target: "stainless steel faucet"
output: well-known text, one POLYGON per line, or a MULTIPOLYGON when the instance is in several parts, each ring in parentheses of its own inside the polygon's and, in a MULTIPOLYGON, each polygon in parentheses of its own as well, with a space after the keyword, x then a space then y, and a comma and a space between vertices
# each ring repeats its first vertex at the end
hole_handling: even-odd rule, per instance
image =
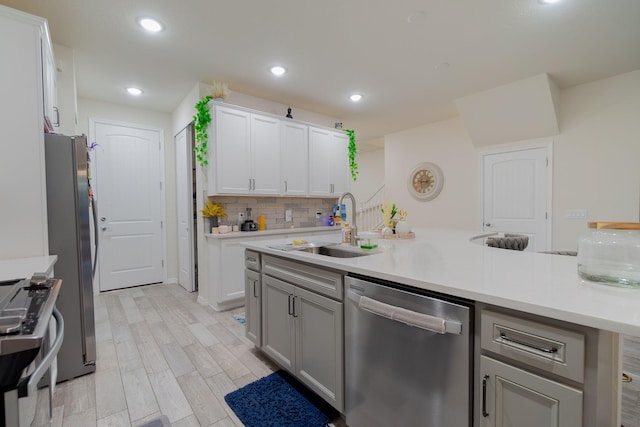
POLYGON ((340 197, 338 201, 338 205, 341 209, 343 200, 346 197, 350 198, 352 202, 352 208, 351 212, 353 221, 352 222, 352 227, 350 241, 350 246, 357 246, 357 239, 356 210, 356 202, 355 198, 352 193, 348 192, 344 192, 340 197))

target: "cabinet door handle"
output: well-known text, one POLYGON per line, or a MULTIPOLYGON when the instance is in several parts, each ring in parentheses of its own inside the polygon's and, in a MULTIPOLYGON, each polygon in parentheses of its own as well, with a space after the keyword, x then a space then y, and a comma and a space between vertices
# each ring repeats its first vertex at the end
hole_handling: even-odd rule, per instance
POLYGON ((296 312, 296 299, 298 298, 297 296, 293 296, 292 301, 293 299, 293 317, 296 318, 298 317, 298 314, 296 312))
POLYGON ((508 337, 504 332, 500 332, 500 338, 504 341, 514 343, 519 345, 531 348, 535 350, 549 354, 554 354, 558 352, 558 349, 555 347, 547 348, 540 346, 535 345, 518 340, 508 337))
POLYGON ((52 124, 56 127, 59 127, 60 125, 60 115, 58 107, 52 106, 54 107, 52 107, 56 114, 56 122, 52 124))
POLYGON ((483 417, 487 417, 490 415, 489 414, 486 409, 487 386, 487 380, 489 379, 489 375, 485 375, 483 376, 482 385, 482 415, 483 417))
POLYGON ((288 185, 286 179, 284 182, 284 188, 285 186, 284 192, 286 193, 288 190, 288 185))
POLYGON ((252 187, 252 180, 253 179, 249 178, 249 183, 248 190, 251 191, 252 187))
POLYGON ((293 315, 292 306, 292 299, 293 295, 289 294, 288 297, 288 313, 289 315, 293 315))
POLYGON ((258 296, 256 288, 257 288, 257 280, 254 280, 253 283, 253 294, 254 298, 257 298, 258 296))

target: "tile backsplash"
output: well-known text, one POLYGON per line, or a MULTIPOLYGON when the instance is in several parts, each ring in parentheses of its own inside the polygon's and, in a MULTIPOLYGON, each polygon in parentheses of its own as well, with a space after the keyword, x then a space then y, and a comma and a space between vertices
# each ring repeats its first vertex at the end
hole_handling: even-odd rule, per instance
POLYGON ((338 198, 310 198, 274 197, 227 196, 208 197, 209 199, 226 207, 228 218, 220 220, 220 224, 234 225, 239 224, 238 215, 239 211, 246 214, 246 208, 251 208, 252 219, 256 224, 261 214, 265 216, 266 229, 277 229, 309 227, 326 225, 326 220, 332 213, 332 206, 337 203, 338 198), (292 222, 285 222, 285 210, 292 210, 292 222), (316 212, 321 212, 321 218, 316 219, 316 212))

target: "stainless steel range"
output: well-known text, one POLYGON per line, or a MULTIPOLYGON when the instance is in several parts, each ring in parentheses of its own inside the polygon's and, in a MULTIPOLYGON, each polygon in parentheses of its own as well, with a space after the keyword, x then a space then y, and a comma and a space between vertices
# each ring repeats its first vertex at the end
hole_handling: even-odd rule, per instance
MULTIPOLYGON (((62 317, 54 307, 60 290, 62 281, 58 279, 50 279, 43 275, 35 275, 30 279, 22 279, 0 282, 0 398, 0 426, 19 426, 26 414, 20 414, 19 398, 35 397, 38 382, 47 372, 54 361, 63 339, 64 327, 62 317), (56 335, 53 341, 49 333, 50 321, 53 315, 56 321, 56 335)), ((55 376, 55 369, 51 369, 50 374, 55 376)), ((50 388, 50 405, 52 396, 52 389, 50 388)), ((55 377, 51 383, 55 384, 55 377)))

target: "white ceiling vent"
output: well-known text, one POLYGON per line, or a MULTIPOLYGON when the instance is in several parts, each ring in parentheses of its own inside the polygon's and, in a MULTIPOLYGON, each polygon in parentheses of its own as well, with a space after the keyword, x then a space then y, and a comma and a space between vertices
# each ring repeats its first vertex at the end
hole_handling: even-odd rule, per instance
POLYGON ((547 74, 542 74, 521 80, 483 92, 457 99, 455 102, 467 131, 475 146, 483 146, 520 141, 557 135, 559 131, 557 112, 558 111, 559 91, 555 84, 547 74))

